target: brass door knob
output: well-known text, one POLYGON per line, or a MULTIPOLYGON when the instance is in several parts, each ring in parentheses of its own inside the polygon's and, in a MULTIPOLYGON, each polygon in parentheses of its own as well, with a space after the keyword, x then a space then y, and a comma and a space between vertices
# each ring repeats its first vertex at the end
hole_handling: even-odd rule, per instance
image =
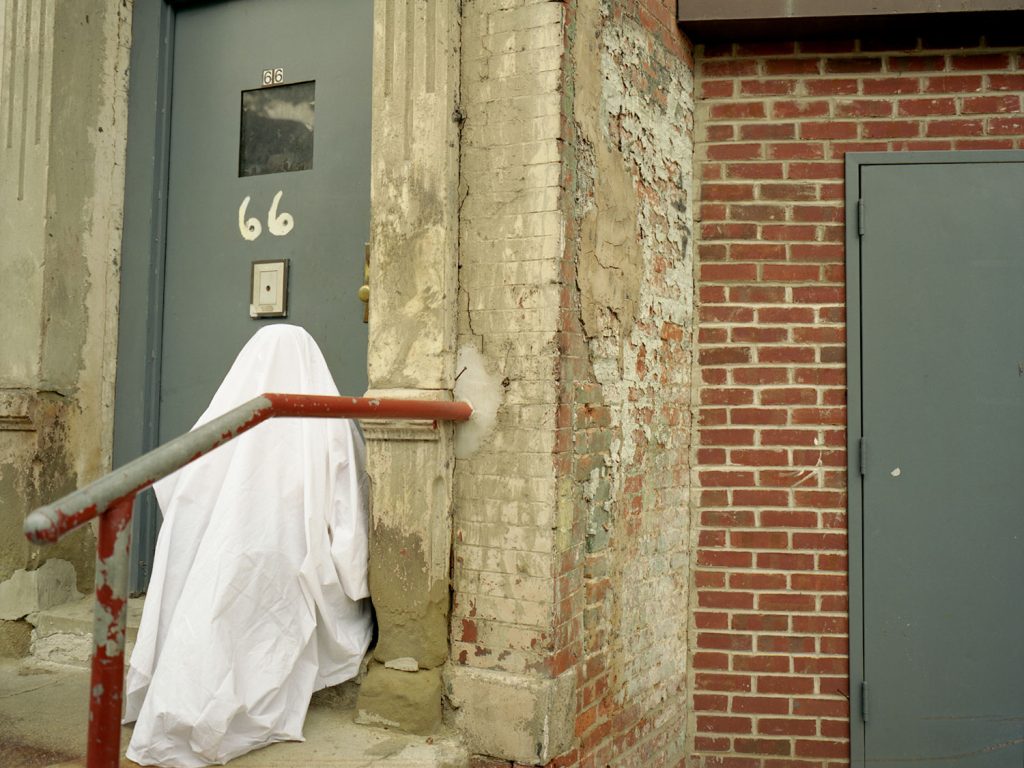
POLYGON ((369 307, 370 289, 368 284, 370 275, 370 243, 364 243, 364 284, 357 290, 358 299, 364 303, 363 323, 368 323, 369 313, 369 307))

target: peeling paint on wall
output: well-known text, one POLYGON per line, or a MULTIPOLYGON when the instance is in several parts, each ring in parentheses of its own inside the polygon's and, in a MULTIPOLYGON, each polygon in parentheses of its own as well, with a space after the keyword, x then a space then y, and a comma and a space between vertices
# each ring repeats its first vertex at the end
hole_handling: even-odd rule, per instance
POLYGON ((693 75, 689 47, 680 36, 672 49, 642 21, 636 3, 607 1, 596 8, 586 3, 576 4, 571 57, 576 156, 574 210, 579 234, 575 252, 580 324, 586 343, 584 361, 571 351, 563 389, 571 399, 576 442, 572 494, 580 498, 586 515, 585 581, 587 598, 584 618, 582 682, 585 693, 577 723, 592 758, 623 766, 675 765, 684 752, 687 621, 689 416, 693 302, 690 198, 693 132, 693 75), (600 734, 608 712, 616 712, 614 724, 595 745, 588 733, 600 734))
POLYGON ((0 310, 6 332, 0 342, 0 492, 0 580, 19 568, 35 569, 50 557, 72 561, 83 589, 91 585, 94 559, 91 531, 87 529, 46 550, 28 546, 20 530, 26 512, 96 478, 110 467, 117 308, 131 3, 96 0, 66 3, 47 1, 19 6, 32 9, 32 18, 22 15, 0 40, 0 58, 9 77, 11 62, 29 62, 23 74, 34 87, 0 88, 0 115, 27 114, 34 118, 27 128, 15 122, 19 138, 8 132, 0 148, 0 269, 14 281, 5 286, 19 298, 0 310))
POLYGON ((578 281, 581 297, 581 312, 584 331, 589 339, 625 338, 633 330, 643 274, 643 264, 637 228, 639 211, 632 178, 620 153, 601 140, 597 145, 593 173, 601 175, 601 183, 591 184, 592 196, 587 202, 580 226, 580 243, 578 281))

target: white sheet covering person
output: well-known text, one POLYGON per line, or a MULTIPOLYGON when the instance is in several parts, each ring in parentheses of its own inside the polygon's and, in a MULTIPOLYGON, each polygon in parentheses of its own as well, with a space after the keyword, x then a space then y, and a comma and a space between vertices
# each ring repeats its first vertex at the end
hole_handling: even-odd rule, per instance
MULTIPOLYGON (((367 583, 367 517, 361 436, 351 422, 337 419, 272 419, 156 484, 155 491, 164 516, 139 633, 127 673, 125 723, 136 722, 126 756, 141 764, 183 768, 217 764, 279 740, 302 740, 302 726, 313 691, 355 677, 373 634, 367 583)), ((264 392, 338 395, 317 343, 301 328, 282 324, 262 327, 242 350, 197 426, 264 392)))

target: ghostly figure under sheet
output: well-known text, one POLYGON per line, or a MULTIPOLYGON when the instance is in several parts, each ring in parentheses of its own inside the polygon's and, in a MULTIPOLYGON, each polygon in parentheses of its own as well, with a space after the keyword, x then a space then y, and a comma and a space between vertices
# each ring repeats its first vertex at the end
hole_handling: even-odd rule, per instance
MULTIPOLYGON (((156 484, 155 491, 164 516, 140 629, 127 673, 125 721, 136 723, 126 756, 142 764, 184 768, 221 763, 276 741, 299 740, 310 696, 316 690, 355 677, 372 633, 367 583, 367 517, 363 467, 364 445, 352 422, 334 419, 272 419, 156 484)), ((242 350, 197 426, 264 392, 338 395, 319 347, 301 327, 274 324, 258 331, 242 350)))

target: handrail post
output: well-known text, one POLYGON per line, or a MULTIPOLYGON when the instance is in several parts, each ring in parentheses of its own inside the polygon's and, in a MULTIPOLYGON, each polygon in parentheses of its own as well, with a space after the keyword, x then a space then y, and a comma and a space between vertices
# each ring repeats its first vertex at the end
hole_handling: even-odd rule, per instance
POLYGON ((88 768, 116 768, 120 761, 120 740, 124 679, 124 664, 131 519, 135 492, 113 504, 99 519, 95 581, 96 595, 94 610, 94 644, 91 675, 87 762, 88 768))

